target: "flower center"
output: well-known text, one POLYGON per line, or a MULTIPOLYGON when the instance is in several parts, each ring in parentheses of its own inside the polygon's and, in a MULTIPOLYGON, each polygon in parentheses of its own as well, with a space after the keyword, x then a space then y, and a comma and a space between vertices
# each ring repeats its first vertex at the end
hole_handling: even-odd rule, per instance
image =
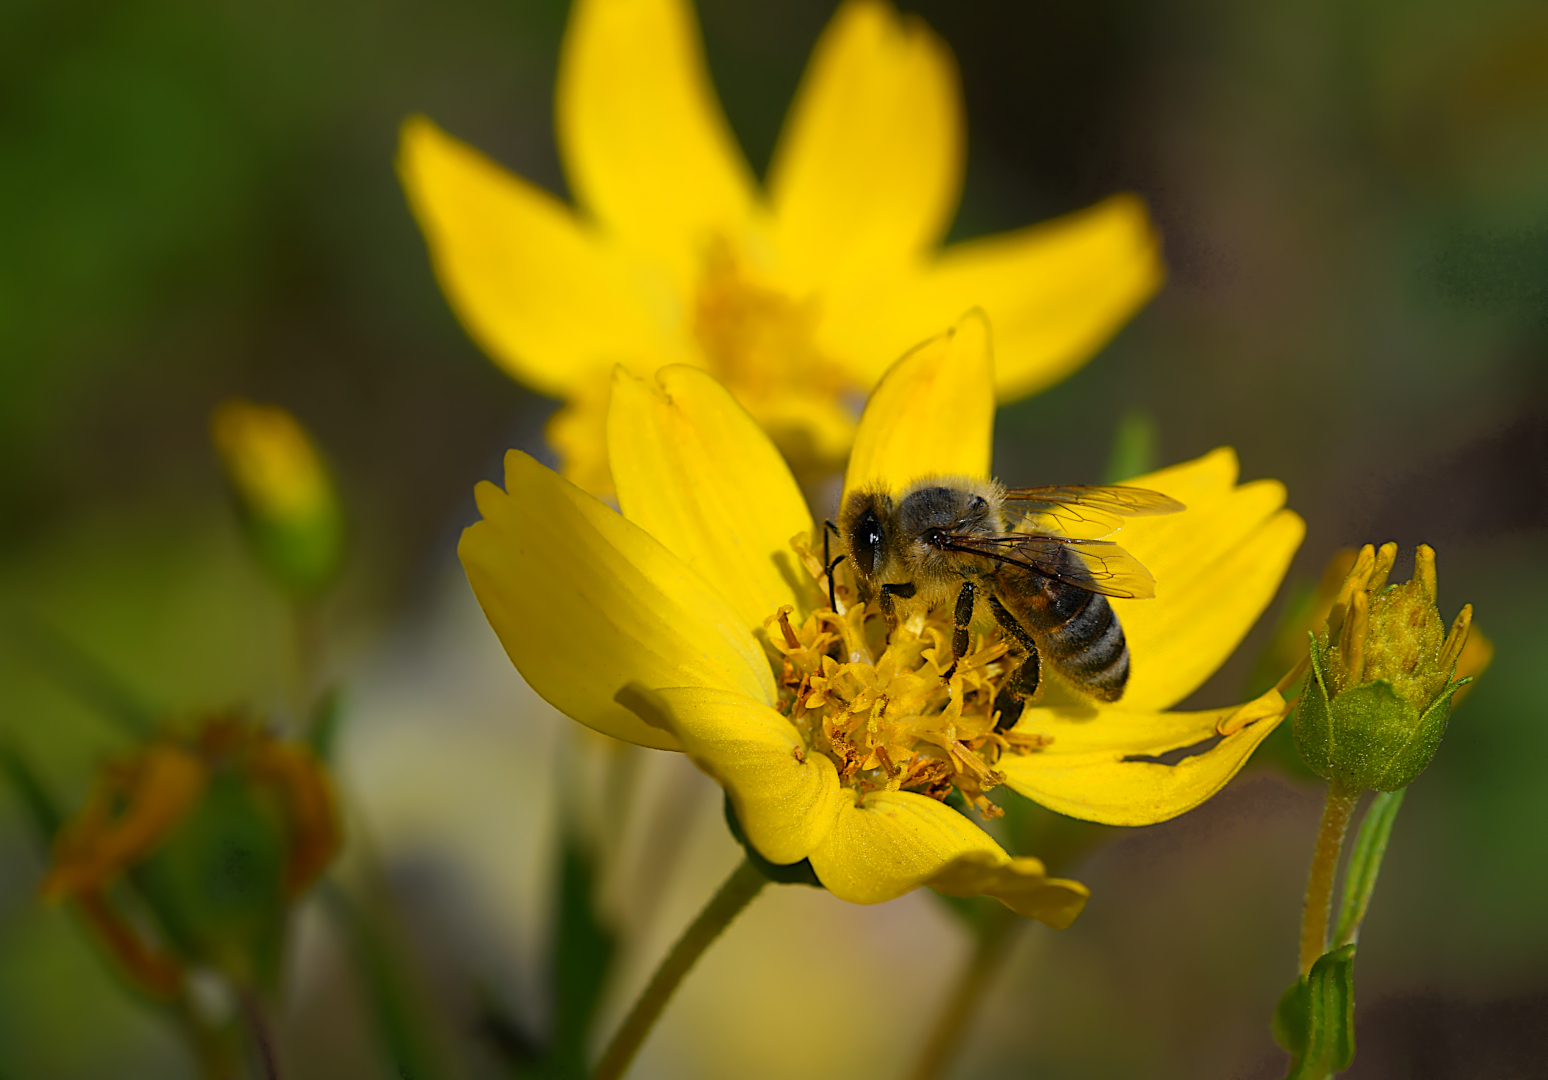
POLYGON ((817 304, 797 298, 758 277, 723 238, 708 249, 692 315, 694 333, 709 369, 770 435, 799 476, 825 474, 840 465, 853 437, 854 415, 840 403, 855 391, 841 366, 823 354, 816 342, 817 304))
MULTIPOLYGON (((799 626, 790 621, 794 609, 786 605, 766 621, 770 643, 778 655, 776 678, 780 688, 778 707, 796 725, 808 748, 831 758, 842 781, 859 795, 878 790, 907 790, 945 801, 955 791, 990 819, 1004 813, 984 794, 1005 780, 995 766, 1005 753, 1030 753, 1048 744, 1047 736, 995 730, 994 701, 1001 684, 1020 662, 996 628, 980 638, 959 662, 949 682, 942 677, 952 664, 952 620, 938 608, 903 621, 890 635, 878 605, 847 602, 857 598, 853 585, 839 576, 835 583, 837 610, 819 606, 799 626)), ((827 597, 823 563, 802 536, 792 542, 802 563, 827 597)))

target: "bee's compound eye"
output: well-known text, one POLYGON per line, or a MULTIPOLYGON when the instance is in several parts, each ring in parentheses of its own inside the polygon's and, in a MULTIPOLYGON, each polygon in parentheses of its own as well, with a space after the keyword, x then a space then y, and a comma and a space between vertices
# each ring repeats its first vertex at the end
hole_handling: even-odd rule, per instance
POLYGON ((863 514, 856 520, 851 532, 850 541, 851 557, 858 572, 865 577, 871 576, 881 556, 884 534, 880 521, 873 508, 867 508, 863 514))

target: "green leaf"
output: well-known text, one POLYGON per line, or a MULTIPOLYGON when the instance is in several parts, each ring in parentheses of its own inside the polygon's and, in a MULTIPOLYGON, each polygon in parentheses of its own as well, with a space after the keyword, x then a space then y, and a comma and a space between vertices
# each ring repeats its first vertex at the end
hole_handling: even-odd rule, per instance
POLYGON ((316 891, 348 940, 351 958, 369 995, 369 1005, 390 1066, 384 1075, 422 1080, 432 1080, 447 1075, 431 1031, 425 996, 412 981, 409 964, 386 915, 377 909, 382 901, 359 903, 331 880, 324 880, 316 891))
POLYGON ((46 853, 63 821, 64 817, 53 797, 21 752, 8 740, 0 740, 0 771, 11 784, 28 815, 46 853))
POLYGON ((1156 468, 1158 435, 1156 422, 1150 414, 1142 411, 1131 411, 1122 417, 1116 429, 1104 478, 1105 483, 1115 484, 1152 471, 1156 468))
POLYGON ((129 735, 138 740, 155 734, 156 714, 119 676, 71 639, 40 620, 26 616, 14 628, 14 637, 24 651, 36 661, 39 667, 86 705, 95 709, 129 735))
POLYGON ((616 936, 598 917, 595 900, 595 870, 593 854, 571 830, 566 830, 561 852, 556 943, 552 959, 556 1017, 553 1040, 545 1062, 544 1075, 554 1080, 585 1080, 589 1032, 616 953, 616 936))
POLYGON ((1405 789, 1392 792, 1380 792, 1374 798, 1363 819, 1345 876, 1342 903, 1334 938, 1341 945, 1354 944, 1366 913, 1397 813, 1402 803, 1405 789))
POLYGON ((1282 996, 1273 1016, 1272 1029, 1275 1040, 1291 1055, 1291 1066, 1285 1080, 1322 1080, 1349 1067, 1355 1054, 1354 1001, 1352 970, 1355 946, 1351 943, 1319 957, 1308 975, 1300 977, 1282 996))
POLYGON ((340 692, 335 688, 326 691, 315 706, 307 732, 307 739, 318 760, 326 765, 331 765, 344 711, 342 705, 340 692))

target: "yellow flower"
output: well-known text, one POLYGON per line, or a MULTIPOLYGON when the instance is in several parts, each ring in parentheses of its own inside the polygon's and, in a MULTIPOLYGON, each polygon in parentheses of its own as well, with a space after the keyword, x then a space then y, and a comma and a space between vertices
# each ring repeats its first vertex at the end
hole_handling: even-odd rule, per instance
MULTIPOLYGON (((483 520, 466 529, 458 550, 475 593, 512 660, 536 691, 562 711, 596 730, 646 746, 682 750, 725 787, 750 844, 773 864, 809 861, 823 885, 842 899, 865 903, 888 900, 923 884, 954 895, 992 894, 1020 913, 1063 927, 1079 913, 1087 892, 1078 883, 1046 878, 1037 859, 1011 857, 969 818, 941 801, 953 788, 974 802, 1000 782, 1063 813, 1130 826, 1162 820, 1197 805, 1223 786, 1286 712, 1277 690, 1243 706, 1187 713, 1164 711, 1194 690, 1228 655, 1273 595, 1304 529, 1275 481, 1235 486, 1236 462, 1228 449, 1133 481, 1181 499, 1187 511, 1126 525, 1122 541, 1157 577, 1155 600, 1114 602, 1128 634, 1133 666, 1128 691, 1117 706, 1048 699, 1003 735, 992 730, 993 685, 1008 666, 997 629, 983 636, 946 686, 951 624, 941 613, 905 622, 888 642, 875 605, 829 610, 807 504, 773 443, 712 377, 688 366, 672 366, 650 384, 619 371, 608 417, 608 443, 621 514, 517 451, 506 455, 506 490, 484 483, 475 492, 483 520), (1173 765, 1145 759, 1213 740, 1214 745, 1173 765)), ((986 323, 975 315, 901 359, 878 384, 860 422, 847 482, 899 486, 927 474, 988 476, 994 387, 986 323)))
POLYGON ((922 22, 875 0, 848 0, 819 40, 775 152, 765 187, 757 185, 717 104, 687 0, 576 0, 564 41, 556 97, 559 150, 577 207, 570 207, 416 116, 404 125, 399 170, 443 288, 460 319, 484 350, 521 382, 565 402, 548 430, 567 477, 594 493, 609 491, 603 431, 612 369, 617 363, 644 377, 671 363, 686 363, 711 371, 772 437, 800 475, 823 474, 841 465, 854 431, 850 409, 902 351, 980 305, 1000 332, 996 391, 1003 402, 1038 391, 1075 370, 1155 291, 1161 279, 1158 243, 1139 200, 1126 195, 1041 225, 939 249, 959 197, 965 144, 958 81, 950 53, 922 22))

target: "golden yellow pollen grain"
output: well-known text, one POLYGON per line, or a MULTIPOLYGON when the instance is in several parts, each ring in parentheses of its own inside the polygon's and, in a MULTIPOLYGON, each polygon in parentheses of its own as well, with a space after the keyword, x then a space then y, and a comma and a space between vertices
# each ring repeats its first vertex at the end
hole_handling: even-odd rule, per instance
MULTIPOLYGON (((790 623, 791 606, 784 606, 766 621, 783 629, 770 643, 779 657, 780 707, 810 748, 828 757, 857 801, 876 791, 911 791, 942 801, 956 791, 988 818, 1003 813, 985 794, 1006 779, 994 766, 1004 754, 1033 753, 1053 741, 1047 737, 1020 739, 995 730, 994 700, 1000 685, 1016 665, 1006 659, 1009 647, 997 626, 982 636, 958 663, 949 683, 942 678, 951 662, 952 618, 942 609, 914 615, 889 635, 879 605, 856 603, 854 586, 842 579, 833 584, 839 610, 818 608, 797 628, 790 623)), ((804 536, 793 542, 799 563, 811 574, 814 592, 827 597, 828 579, 804 536)))

